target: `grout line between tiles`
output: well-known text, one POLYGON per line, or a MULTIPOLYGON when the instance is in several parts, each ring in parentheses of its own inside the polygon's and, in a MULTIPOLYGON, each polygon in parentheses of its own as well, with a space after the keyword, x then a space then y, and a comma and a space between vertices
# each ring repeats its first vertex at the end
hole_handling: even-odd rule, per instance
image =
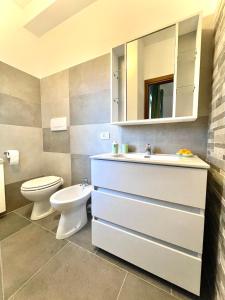
POLYGON ((9 298, 8 300, 13 300, 16 294, 18 294, 18 292, 24 288, 33 278, 41 272, 43 268, 47 266, 57 255, 61 253, 61 252, 68 244, 67 242, 63 247, 56 252, 48 261, 47 259, 47 262, 42 265, 35 273, 20 286, 9 298))
POLYGON ((4 290, 3 281, 4 283, 3 276, 3 263, 2 259, 1 246, 1 241, 0 244, 0 262, 1 276, 1 287, 2 291, 0 292, 2 292, 3 300, 4 300, 5 296, 4 298, 4 290))
POLYGON ((120 295, 123 287, 125 283, 128 273, 127 271, 124 277, 123 281, 118 293, 116 300, 119 300, 120 295))
MULTIPOLYGON (((116 264, 99 255, 98 254, 98 249, 96 249, 93 251, 88 250, 87 248, 83 247, 75 242, 68 239, 64 239, 64 240, 66 243, 66 245, 62 247, 64 248, 64 247, 69 244, 74 245, 79 248, 93 255, 94 255, 112 265, 126 272, 126 276, 125 276, 126 278, 128 274, 130 274, 141 280, 150 285, 166 293, 171 295, 176 299, 182 299, 173 294, 172 288, 168 289, 170 290, 164 289, 156 284, 152 283, 141 277, 131 271, 128 271, 124 268, 119 265, 116 264)), ((39 226, 39 227, 55 236, 55 232, 54 232, 51 230, 38 223, 33 221, 26 217, 20 214, 15 210, 15 211, 13 211, 15 214, 31 222, 29 223, 32 224, 39 226)), ((4 240, 10 237, 15 234, 19 231, 23 229, 24 227, 4 239, 2 240, 4 240)), ((26 205, 27 206, 31 204, 26 205)), ((26 224, 25 228, 27 226, 26 224)), ((48 263, 47 261, 46 265, 48 263)), ((10 299, 12 297, 11 295, 10 299)), ((52 257, 53 258, 55 255, 52 257)))
POLYGON ((107 262, 124 271, 127 272, 127 273, 132 275, 139 279, 156 288, 170 295, 170 292, 171 288, 169 291, 162 288, 158 286, 153 283, 148 281, 134 273, 130 271, 128 271, 124 268, 119 265, 116 264, 110 261, 105 258, 102 257, 97 254, 98 250, 97 249, 96 253, 91 253, 93 254, 100 258, 101 259, 107 262))
POLYGON ((2 242, 12 237, 22 230, 26 228, 27 226, 31 225, 31 222, 29 223, 18 230, 9 235, 1 240, 1 242, 2 242))
POLYGON ((35 222, 28 218, 24 216, 19 214, 16 212, 15 213, 15 214, 29 221, 31 222, 29 223, 36 225, 50 233, 54 235, 55 237, 55 232, 54 232, 51 230, 45 227, 37 222, 35 222))

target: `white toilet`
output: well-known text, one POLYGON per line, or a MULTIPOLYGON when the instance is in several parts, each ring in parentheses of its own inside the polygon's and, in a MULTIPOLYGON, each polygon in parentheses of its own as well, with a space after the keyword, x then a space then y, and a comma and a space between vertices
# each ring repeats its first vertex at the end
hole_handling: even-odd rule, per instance
POLYGON ((63 239, 68 237, 72 235, 76 232, 80 230, 87 222, 87 215, 86 204, 91 195, 92 187, 91 185, 83 185, 79 184, 77 185, 71 186, 63 189, 57 192, 50 197, 50 201, 53 208, 61 213, 61 215, 56 235, 56 239, 63 239))
POLYGON ((38 220, 43 218, 47 216, 53 212, 54 211, 52 208, 49 200, 51 195, 56 192, 63 183, 63 179, 61 177, 53 176, 47 176, 43 177, 37 178, 24 182, 21 187, 21 192, 24 197, 29 200, 33 202, 34 202, 33 209, 31 215, 31 220, 38 220))

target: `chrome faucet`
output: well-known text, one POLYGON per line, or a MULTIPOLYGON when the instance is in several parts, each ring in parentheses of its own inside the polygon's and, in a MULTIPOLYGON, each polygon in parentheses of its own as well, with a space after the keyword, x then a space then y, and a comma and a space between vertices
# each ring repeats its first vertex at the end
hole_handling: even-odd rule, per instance
POLYGON ((83 177, 80 185, 83 187, 85 187, 89 185, 88 182, 88 178, 85 177, 84 179, 83 177))
POLYGON ((145 153, 144 157, 149 157, 152 153, 151 145, 150 144, 146 144, 145 147, 145 153))

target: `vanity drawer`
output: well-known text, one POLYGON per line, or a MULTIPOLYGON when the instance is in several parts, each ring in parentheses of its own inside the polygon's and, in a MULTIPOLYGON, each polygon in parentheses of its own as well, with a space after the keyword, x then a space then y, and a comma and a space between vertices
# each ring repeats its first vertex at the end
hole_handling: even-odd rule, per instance
POLYGON ((202 169, 181 167, 167 166, 126 162, 120 162, 105 160, 92 159, 91 171, 92 173, 92 184, 95 186, 123 192, 147 197, 185 205, 205 209, 205 199, 206 189, 207 169, 202 169))
POLYGON ((92 214, 96 217, 119 225, 133 230, 179 246, 202 254, 202 244, 204 225, 204 216, 199 214, 163 205, 162 203, 158 204, 157 201, 145 198, 113 192, 114 191, 92 191, 92 214))
POLYGON ((199 296, 201 271, 201 259, 153 241, 119 227, 96 220, 92 220, 92 244, 105 250, 142 268, 179 286, 199 296))

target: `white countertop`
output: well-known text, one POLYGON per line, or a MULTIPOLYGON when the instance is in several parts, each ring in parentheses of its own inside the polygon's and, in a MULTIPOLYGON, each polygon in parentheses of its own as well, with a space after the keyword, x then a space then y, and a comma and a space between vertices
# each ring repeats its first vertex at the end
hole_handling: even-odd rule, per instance
POLYGON ((120 161, 151 164, 164 165, 183 167, 198 168, 207 169, 210 167, 207 163, 202 160, 197 156, 187 157, 183 157, 175 155, 169 154, 152 154, 150 157, 146 158, 144 157, 144 153, 132 153, 122 154, 116 155, 116 156, 110 153, 105 153, 107 154, 103 154, 91 156, 91 159, 105 160, 120 161))
POLYGON ((4 162, 4 161, 1 157, 0 159, 0 164, 3 164, 4 162))

